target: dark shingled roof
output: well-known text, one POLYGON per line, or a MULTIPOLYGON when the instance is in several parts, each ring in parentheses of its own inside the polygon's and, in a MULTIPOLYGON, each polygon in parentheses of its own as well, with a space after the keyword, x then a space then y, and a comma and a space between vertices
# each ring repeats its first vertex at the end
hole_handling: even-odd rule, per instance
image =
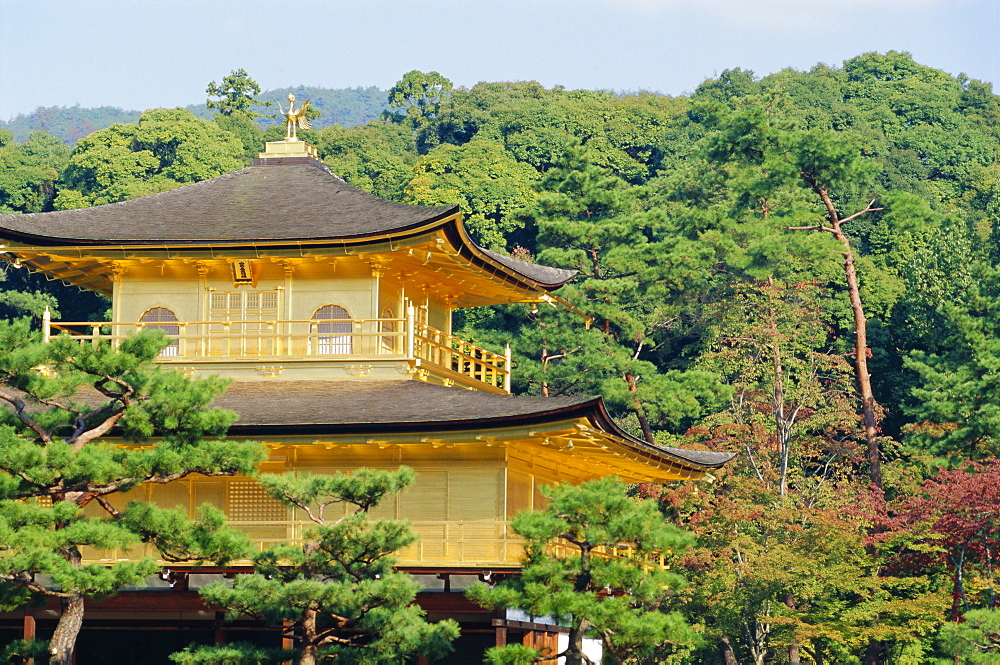
POLYGON ((578 271, 558 268, 536 264, 510 257, 491 250, 481 249, 481 251, 489 257, 505 266, 542 284, 562 284, 570 280, 578 271))
MULTIPOLYGON (((49 246, 68 245, 179 245, 201 243, 292 243, 300 241, 359 240, 386 233, 416 229, 457 214, 457 206, 417 206, 386 200, 345 183, 318 160, 310 162, 253 166, 212 179, 136 199, 89 208, 42 213, 0 215, 0 236, 31 245, 49 246)), ((533 264, 475 247, 486 259, 516 272, 546 288, 556 288, 571 279, 577 272, 533 264)))
POLYGON ((417 432, 428 433, 490 427, 501 427, 550 423, 562 419, 585 417, 600 429, 623 438, 634 448, 642 452, 711 468, 720 467, 732 458, 731 454, 653 446, 622 431, 608 415, 599 397, 536 397, 505 395, 445 387, 409 380, 394 381, 303 381, 234 383, 214 404, 235 411, 241 417, 230 429, 230 434, 263 435, 417 432))
POLYGON ((386 200, 349 185, 320 163, 278 166, 252 166, 208 180, 132 200, 76 210, 0 216, 0 235, 17 235, 40 244, 144 244, 155 243, 236 242, 249 240, 285 241, 353 238, 416 227, 458 212, 456 206, 414 206, 386 200))

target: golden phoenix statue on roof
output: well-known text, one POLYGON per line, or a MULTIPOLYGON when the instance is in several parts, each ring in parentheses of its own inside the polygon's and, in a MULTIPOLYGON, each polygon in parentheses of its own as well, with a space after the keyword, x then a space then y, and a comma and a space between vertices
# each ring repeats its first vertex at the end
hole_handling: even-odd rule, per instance
POLYGON ((305 115, 310 99, 308 99, 296 110, 294 106, 295 97, 293 93, 288 95, 289 106, 287 112, 283 109, 280 101, 277 102, 279 107, 279 112, 286 118, 287 124, 286 140, 297 141, 297 131, 296 127, 303 129, 312 129, 305 115))

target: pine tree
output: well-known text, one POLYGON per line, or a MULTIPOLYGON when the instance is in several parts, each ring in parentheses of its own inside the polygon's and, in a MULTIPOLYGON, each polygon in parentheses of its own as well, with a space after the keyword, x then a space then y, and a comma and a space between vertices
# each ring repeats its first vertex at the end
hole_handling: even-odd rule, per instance
POLYGON ((405 522, 369 519, 368 512, 386 498, 411 484, 415 474, 405 466, 394 472, 362 469, 349 474, 318 475, 308 474, 261 475, 258 480, 278 500, 301 511, 316 525, 300 545, 279 545, 255 557, 255 573, 238 576, 231 588, 221 583, 207 586, 200 591, 208 604, 226 609, 229 618, 248 615, 284 627, 298 642, 298 664, 311 665, 326 657, 340 663, 395 664, 417 655, 436 657, 450 651, 450 642, 458 636, 458 624, 450 620, 432 624, 424 620, 423 611, 413 603, 419 587, 409 575, 393 571, 393 553, 416 540, 405 522))
POLYGON ((118 350, 105 345, 82 345, 64 337, 42 345, 25 320, 0 323, 0 399, 8 407, 0 410, 0 603, 9 610, 39 596, 59 598, 63 610, 50 644, 50 664, 69 665, 83 620, 85 598, 111 595, 126 586, 137 584, 157 571, 156 561, 148 557, 112 563, 84 564, 83 548, 126 550, 144 541, 154 544, 166 560, 210 559, 220 564, 242 554, 245 541, 222 528, 223 516, 216 510, 203 506, 193 524, 184 514, 134 502, 122 510, 113 503, 114 497, 144 483, 163 484, 194 474, 214 476, 253 472, 262 455, 259 444, 220 440, 235 414, 207 407, 227 383, 218 379, 192 380, 151 363, 165 343, 161 332, 146 333, 123 341, 118 350), (160 436, 155 446, 125 447, 106 440, 119 431, 128 441, 160 436), (101 517, 83 513, 87 505, 101 507, 101 517))
POLYGON ((687 548, 693 540, 690 535, 665 522, 653 501, 638 501, 627 496, 623 485, 615 478, 604 478, 574 486, 566 484, 542 488, 549 502, 545 509, 518 514, 511 523, 515 532, 525 540, 525 555, 521 575, 490 588, 480 584, 468 591, 473 601, 490 608, 513 607, 570 627, 568 648, 560 654, 545 654, 518 645, 487 652, 490 663, 527 663, 564 656, 566 665, 580 665, 591 662, 583 652, 584 637, 593 636, 603 639, 605 651, 616 656, 640 655, 644 650, 667 642, 682 643, 694 639, 690 628, 679 614, 660 612, 659 606, 663 599, 684 584, 680 576, 656 565, 661 555, 687 548))
POLYGON ((254 111, 250 108, 255 105, 271 106, 272 102, 258 102, 253 98, 261 92, 260 85, 241 67, 224 77, 221 84, 211 81, 205 92, 210 96, 205 105, 210 109, 216 109, 221 116, 232 116, 237 115, 249 118, 264 117, 264 115, 254 111), (210 97, 219 98, 214 100, 210 97))
POLYGON ((580 271, 579 277, 561 290, 559 294, 593 319, 593 330, 586 331, 579 321, 542 309, 515 338, 515 355, 541 365, 522 365, 525 377, 539 385, 543 394, 600 393, 615 415, 633 415, 643 438, 654 443, 653 429, 671 427, 682 431, 690 420, 710 412, 725 399, 726 390, 710 372, 667 368, 657 361, 658 334, 677 317, 681 294, 699 282, 709 259, 705 248, 668 234, 660 212, 648 209, 640 190, 594 164, 583 147, 570 146, 543 182, 536 203, 523 213, 527 224, 538 228, 539 262, 580 271))

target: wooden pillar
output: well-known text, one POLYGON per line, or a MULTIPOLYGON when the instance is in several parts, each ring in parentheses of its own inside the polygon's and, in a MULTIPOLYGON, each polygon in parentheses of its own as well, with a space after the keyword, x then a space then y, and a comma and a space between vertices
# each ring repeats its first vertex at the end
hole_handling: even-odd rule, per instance
POLYGON ((495 611, 492 623, 495 629, 495 637, 496 635, 495 645, 497 648, 501 648, 507 645, 507 631, 506 608, 500 608, 495 611))
POLYGON ((221 645, 226 643, 227 639, 224 627, 224 613, 220 612, 216 612, 214 622, 213 645, 221 645))
POLYGON ((406 328, 405 345, 407 358, 413 359, 415 350, 415 309, 411 302, 407 304, 406 311, 406 328))
MULTIPOLYGON (((291 627, 291 623, 287 620, 282 623, 281 638, 281 648, 284 650, 290 650, 295 648, 295 641, 290 631, 291 627)), ((292 661, 284 661, 282 665, 292 665, 292 661)))
MULTIPOLYGON (((23 631, 22 635, 24 640, 33 640, 36 636, 36 620, 32 613, 27 610, 23 612, 23 631)), ((25 660, 27 665, 34 665, 34 659, 25 660)))

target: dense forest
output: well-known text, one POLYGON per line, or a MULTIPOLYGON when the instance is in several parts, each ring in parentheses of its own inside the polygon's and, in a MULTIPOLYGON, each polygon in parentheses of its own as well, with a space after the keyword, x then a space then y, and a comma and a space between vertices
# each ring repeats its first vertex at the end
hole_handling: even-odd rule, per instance
MULTIPOLYGON (((467 310, 455 322, 457 335, 491 348, 514 347, 516 392, 539 395, 600 394, 619 423, 638 437, 663 445, 739 452, 738 458, 711 483, 635 487, 636 494, 658 498, 664 518, 693 532, 697 544, 672 556, 690 583, 671 600, 700 637, 689 644, 671 645, 649 663, 864 663, 996 662, 1000 655, 1000 249, 1000 100, 989 84, 917 64, 907 53, 863 54, 842 64, 758 77, 742 69, 726 70, 685 97, 546 88, 534 82, 492 82, 459 89, 439 73, 409 72, 379 102, 382 116, 363 124, 359 108, 315 105, 335 123, 300 132, 335 173, 354 185, 387 198, 417 204, 459 204, 478 244, 527 260, 580 271, 558 294, 592 319, 588 325, 566 308, 515 306, 467 310)), ((22 142, 0 129, 0 213, 33 212, 104 204, 158 192, 238 169, 284 129, 258 126, 250 78, 245 75, 213 102, 215 117, 205 120, 184 109, 156 109, 81 137, 72 149, 50 133, 36 132, 22 142)), ((1 304, 34 315, 45 305, 99 316, 107 304, 10 272, 1 304)))

